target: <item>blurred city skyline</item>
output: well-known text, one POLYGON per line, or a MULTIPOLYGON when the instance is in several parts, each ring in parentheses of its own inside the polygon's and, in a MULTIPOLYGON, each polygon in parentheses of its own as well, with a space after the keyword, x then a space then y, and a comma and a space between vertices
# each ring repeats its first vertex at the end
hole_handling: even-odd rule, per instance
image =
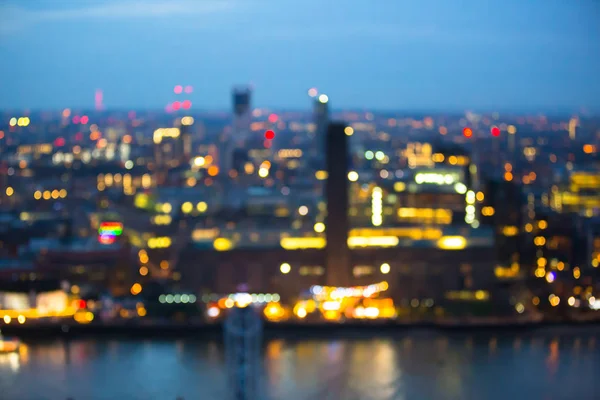
POLYGON ((27 109, 93 108, 95 89, 103 89, 106 108, 160 109, 173 99, 174 85, 194 85, 193 109, 229 109, 231 85, 250 83, 255 87, 254 106, 299 109, 309 107, 306 92, 312 86, 329 95, 335 108, 368 108, 384 110, 434 110, 439 111, 480 110, 600 112, 600 80, 596 78, 600 69, 600 2, 508 1, 454 3, 438 0, 414 2, 381 1, 377 3, 354 1, 261 1, 257 0, 87 1, 0 1, 0 59, 0 109, 27 109))

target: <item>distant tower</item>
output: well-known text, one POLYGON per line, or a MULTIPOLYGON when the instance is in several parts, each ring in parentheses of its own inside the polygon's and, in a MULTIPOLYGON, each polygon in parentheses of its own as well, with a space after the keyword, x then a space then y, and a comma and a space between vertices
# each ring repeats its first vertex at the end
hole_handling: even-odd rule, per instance
POLYGON ((233 90, 234 125, 234 134, 239 135, 248 133, 250 129, 251 115, 251 91, 250 87, 239 87, 233 90))
POLYGON ((316 128, 316 145, 314 150, 316 151, 316 157, 318 161, 319 168, 322 168, 324 163, 323 156, 325 153, 325 144, 326 140, 325 137, 327 133, 329 118, 328 96, 321 94, 315 98, 314 105, 314 116, 316 128))
POLYGON ((325 148, 327 169, 328 175, 325 192, 327 204, 326 231, 327 244, 326 251, 326 277, 327 285, 336 286, 347 286, 350 280, 349 269, 350 256, 347 242, 349 229, 348 208, 348 167, 349 163, 348 144, 348 137, 345 133, 346 124, 336 122, 330 124, 327 131, 325 148))
POLYGON ((575 140, 576 136, 576 132, 578 124, 578 122, 579 122, 577 117, 574 117, 570 119, 568 127, 569 137, 571 140, 575 140))
POLYGON ((101 89, 97 89, 95 93, 95 110, 97 111, 101 111, 104 109, 103 100, 103 92, 101 89))
POLYGON ((235 87, 232 94, 233 106, 233 112, 232 137, 224 139, 221 147, 220 162, 223 171, 228 171, 232 169, 235 150, 240 147, 244 147, 250 136, 250 125, 252 116, 251 105, 251 87, 235 87))

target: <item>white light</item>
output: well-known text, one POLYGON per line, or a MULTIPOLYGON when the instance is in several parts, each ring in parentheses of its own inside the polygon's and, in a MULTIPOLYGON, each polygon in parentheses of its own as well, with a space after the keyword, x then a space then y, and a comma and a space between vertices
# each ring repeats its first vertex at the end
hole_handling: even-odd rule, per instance
POLYGON ((348 174, 348 179, 352 182, 356 182, 358 179, 359 178, 359 174, 355 171, 350 171, 348 174))
POLYGON ((476 199, 475 193, 471 190, 469 190, 466 194, 466 200, 468 204, 472 204, 475 203, 475 197, 476 199))
POLYGON ((377 318, 379 314, 379 309, 375 307, 369 307, 365 309, 364 312, 365 317, 370 318, 377 318))
POLYGON ((307 215, 309 210, 308 211, 308 207, 303 205, 304 206, 300 206, 298 210, 299 214, 303 216, 307 215))
POLYGON ((336 301, 325 301, 322 306, 324 310, 329 311, 335 311, 340 309, 340 302, 336 301))
POLYGON ((218 317, 220 313, 220 311, 218 307, 213 306, 208 308, 207 313, 209 317, 214 318, 218 317))
POLYGON ((318 99, 319 99, 319 102, 323 103, 327 103, 329 99, 328 100, 328 96, 324 94, 321 94, 318 99))
POLYGON ((291 271, 291 267, 289 263, 282 263, 280 266, 280 272, 283 274, 287 274, 291 271))
POLYGON ((197 166, 203 166, 205 164, 205 160, 204 157, 196 157, 194 160, 194 165, 197 166))
POLYGON ((125 163, 125 168, 129 170, 133 168, 134 165, 132 160, 127 160, 125 163))
POLYGON ((387 274, 389 273, 391 268, 389 264, 388 263, 384 263, 380 266, 380 270, 382 274, 387 274))
POLYGON ((460 183, 456 183, 454 186, 455 191, 460 194, 464 194, 467 192, 467 188, 465 184, 458 182, 460 183))

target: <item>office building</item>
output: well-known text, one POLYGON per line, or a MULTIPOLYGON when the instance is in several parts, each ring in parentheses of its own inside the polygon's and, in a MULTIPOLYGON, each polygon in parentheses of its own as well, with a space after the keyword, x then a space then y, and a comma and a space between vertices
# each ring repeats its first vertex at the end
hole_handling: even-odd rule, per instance
POLYGON ((349 282, 349 264, 348 233, 349 229, 348 210, 348 166, 349 162, 348 145, 348 137, 344 132, 346 125, 342 123, 337 122, 329 124, 326 134, 326 158, 328 177, 326 181, 325 193, 327 201, 326 233, 327 243, 325 259, 326 267, 326 281, 328 285, 346 286, 349 282))

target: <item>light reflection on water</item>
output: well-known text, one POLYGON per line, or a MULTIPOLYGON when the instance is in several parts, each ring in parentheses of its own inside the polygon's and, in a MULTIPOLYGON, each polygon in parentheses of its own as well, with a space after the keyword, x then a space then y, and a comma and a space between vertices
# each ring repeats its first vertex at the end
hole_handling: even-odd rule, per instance
MULTIPOLYGON (((600 386, 595 382, 600 374, 600 350, 595 345, 600 329, 581 331, 539 331, 517 335, 465 334, 445 334, 422 331, 395 336, 365 337, 365 335, 331 339, 274 339, 266 342, 264 352, 264 386, 266 399, 369 400, 398 399, 416 400, 425 399, 585 399, 600 398, 600 386)), ((66 343, 58 340, 40 343, 26 342, 18 354, 0 354, 0 397, 4 400, 84 399, 88 400, 119 399, 143 400, 154 399, 227 399, 227 387, 222 344, 215 340, 143 340, 83 339, 66 343)))

